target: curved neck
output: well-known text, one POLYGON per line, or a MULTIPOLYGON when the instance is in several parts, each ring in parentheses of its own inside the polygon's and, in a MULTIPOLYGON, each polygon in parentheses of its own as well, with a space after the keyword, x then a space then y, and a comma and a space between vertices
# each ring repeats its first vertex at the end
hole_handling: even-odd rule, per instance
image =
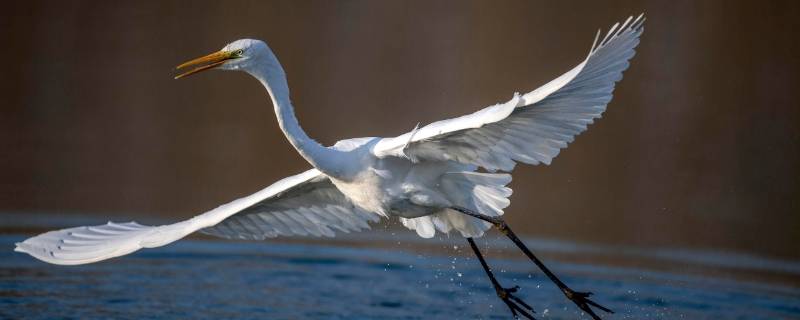
POLYGON ((300 126, 290 101, 288 85, 284 71, 277 61, 274 56, 258 67, 248 71, 253 76, 261 82, 267 90, 273 102, 274 108, 279 125, 288 140, 301 156, 313 166, 325 174, 342 180, 346 174, 346 169, 353 161, 348 161, 347 153, 323 146, 316 141, 310 138, 300 126))

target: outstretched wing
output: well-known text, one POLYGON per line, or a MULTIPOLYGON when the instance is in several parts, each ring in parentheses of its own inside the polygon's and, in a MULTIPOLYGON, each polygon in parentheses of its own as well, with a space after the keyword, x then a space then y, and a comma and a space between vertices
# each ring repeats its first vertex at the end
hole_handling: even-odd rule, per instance
POLYGON ((383 139, 374 146, 372 152, 377 157, 395 156, 408 158, 413 161, 432 160, 452 160, 463 163, 477 165, 491 171, 498 170, 510 171, 518 161, 530 164, 548 163, 580 133, 604 112, 612 94, 616 82, 622 79, 622 73, 628 66, 643 30, 644 16, 640 16, 634 20, 631 16, 621 25, 616 23, 598 44, 600 32, 587 58, 573 69, 543 86, 522 96, 516 95, 509 102, 489 107, 469 115, 437 122, 397 137, 383 139))
POLYGON ((353 205, 333 184, 328 177, 313 169, 318 175, 282 193, 277 197, 263 200, 233 215, 213 226, 200 230, 204 233, 230 239, 262 240, 279 236, 305 236, 309 235, 333 237, 335 230, 347 233, 370 228, 367 222, 376 222, 380 219, 378 215, 361 209, 353 205))
POLYGON ((206 233, 227 238, 248 239, 261 239, 283 235, 295 235, 334 236, 333 229, 347 232, 370 228, 366 221, 379 221, 379 216, 356 208, 339 192, 326 176, 314 168, 303 173, 283 179, 256 193, 236 200, 193 218, 173 224, 160 226, 145 226, 134 222, 122 223, 110 222, 104 225, 79 227, 48 232, 28 239, 16 245, 15 251, 27 253, 36 258, 49 263, 65 265, 75 265, 95 262, 131 253, 140 249, 164 246, 198 230, 206 233))

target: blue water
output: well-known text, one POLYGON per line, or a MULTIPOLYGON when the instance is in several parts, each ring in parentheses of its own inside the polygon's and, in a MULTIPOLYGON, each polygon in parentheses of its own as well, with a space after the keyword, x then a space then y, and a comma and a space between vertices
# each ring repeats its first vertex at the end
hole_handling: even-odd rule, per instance
MULTIPOLYGON (((22 254, 12 252, 13 243, 24 239, 28 235, 0 235, 0 319, 379 319, 509 319, 509 311, 496 297, 476 259, 470 257, 468 248, 434 251, 415 251, 404 246, 364 247, 358 243, 370 241, 368 236, 345 242, 290 243, 273 241, 255 242, 238 242, 219 240, 184 240, 162 248, 141 251, 132 255, 96 264, 69 267, 49 265, 22 254)), ((618 313, 604 318, 613 319, 800 319, 800 291, 792 287, 606 266, 602 267, 546 261, 575 290, 589 290, 596 293, 595 299, 618 313)), ((520 296, 535 308, 539 319, 587 319, 528 261, 494 258, 490 249, 488 257, 503 284, 521 286, 520 296)))

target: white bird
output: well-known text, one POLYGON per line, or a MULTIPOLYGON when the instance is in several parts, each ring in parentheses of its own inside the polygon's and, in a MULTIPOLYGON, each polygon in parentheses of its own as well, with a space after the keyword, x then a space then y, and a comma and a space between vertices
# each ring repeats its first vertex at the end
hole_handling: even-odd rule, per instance
POLYGON ((517 288, 504 288, 498 283, 472 240, 494 225, 509 237, 556 283, 566 296, 594 318, 598 318, 589 306, 612 312, 587 298, 589 294, 573 291, 557 278, 524 246, 500 217, 509 203, 511 174, 496 171, 510 172, 516 163, 547 164, 580 133, 604 112, 617 82, 633 57, 643 29, 644 17, 640 16, 614 25, 601 41, 599 31, 586 59, 564 74, 537 89, 465 116, 436 122, 393 138, 368 137, 343 140, 330 147, 321 146, 304 132, 294 114, 284 70, 267 44, 258 40, 245 39, 232 42, 217 52, 182 64, 178 68, 198 66, 176 78, 211 69, 238 70, 248 73, 263 84, 271 98, 280 128, 292 145, 314 168, 279 181, 260 191, 184 221, 163 226, 146 226, 132 222, 80 227, 48 232, 18 243, 15 250, 49 263, 65 265, 86 264, 128 254, 141 249, 166 245, 196 231, 231 239, 260 239, 293 235, 334 236, 334 231, 351 232, 369 228, 368 222, 377 222, 383 217, 398 217, 406 227, 426 238, 433 237, 437 230, 445 233, 456 231, 467 238, 501 298, 508 306, 515 317, 519 314, 531 318, 532 309, 513 294, 517 288))

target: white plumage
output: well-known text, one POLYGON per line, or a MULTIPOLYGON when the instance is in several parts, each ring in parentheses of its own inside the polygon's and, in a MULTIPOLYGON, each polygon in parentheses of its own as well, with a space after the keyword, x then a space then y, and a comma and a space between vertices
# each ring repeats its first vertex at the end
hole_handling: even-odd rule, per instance
POLYGON ((404 225, 424 237, 432 237, 437 230, 444 232, 457 231, 466 237, 480 236, 490 225, 485 222, 452 210, 453 206, 465 208, 490 216, 500 216, 508 205, 510 174, 495 171, 511 171, 517 162, 532 164, 548 163, 580 133, 605 111, 615 85, 628 65, 643 29, 644 17, 639 17, 614 26, 599 43, 599 33, 587 58, 570 71, 536 90, 465 116, 436 122, 395 138, 359 138, 340 141, 334 147, 323 147, 307 136, 294 116, 285 75, 277 59, 264 42, 246 39, 233 42, 217 53, 191 61, 185 65, 207 64, 189 72, 185 75, 212 68, 245 71, 261 81, 272 98, 279 124, 290 142, 315 169, 283 179, 254 194, 237 200, 185 221, 163 226, 143 226, 134 222, 74 228, 48 232, 17 244, 16 251, 25 252, 45 262, 68 265, 89 263, 127 254, 139 249, 165 245, 196 231, 227 238, 252 239, 294 235, 333 236, 335 231, 350 232, 369 228, 368 222, 377 222, 382 217, 398 216, 404 225))

